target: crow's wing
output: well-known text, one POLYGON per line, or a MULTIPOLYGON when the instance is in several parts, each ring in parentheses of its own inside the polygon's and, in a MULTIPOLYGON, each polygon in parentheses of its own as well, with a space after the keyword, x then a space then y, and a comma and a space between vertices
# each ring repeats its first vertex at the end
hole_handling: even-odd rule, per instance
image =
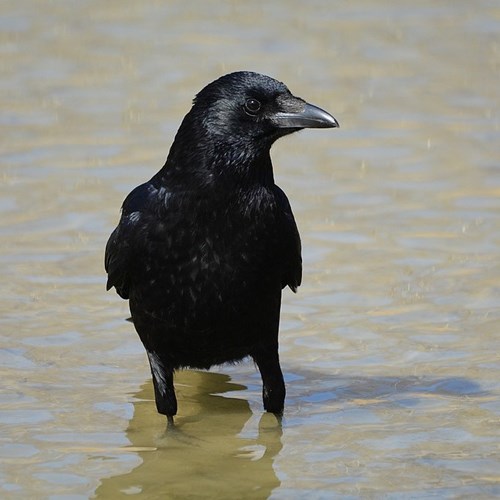
POLYGON ((107 291, 114 286, 118 294, 125 299, 129 299, 130 271, 130 267, 134 254, 131 235, 135 234, 133 223, 131 224, 127 217, 122 217, 119 224, 110 237, 107 243, 105 253, 105 269, 108 274, 108 278, 106 286, 107 291))
POLYGON ((114 286, 118 294, 125 299, 129 299, 130 280, 137 257, 140 253, 144 243, 145 218, 151 198, 157 194, 157 189, 149 182, 137 187, 128 195, 123 204, 120 222, 111 235, 107 243, 105 253, 105 268, 108 274, 107 290, 114 286))
POLYGON ((281 212, 281 225, 280 230, 282 241, 282 246, 284 271, 282 285, 283 288, 289 286, 294 293, 300 285, 302 280, 302 268, 301 245, 300 237, 289 201, 286 195, 279 187, 275 185, 274 190, 278 206, 281 212))

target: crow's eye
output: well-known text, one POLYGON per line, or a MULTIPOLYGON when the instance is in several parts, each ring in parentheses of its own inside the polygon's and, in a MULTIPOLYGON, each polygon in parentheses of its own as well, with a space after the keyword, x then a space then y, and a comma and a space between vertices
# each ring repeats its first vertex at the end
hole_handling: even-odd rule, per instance
POLYGON ((253 116, 257 114, 261 107, 261 103, 256 99, 252 98, 248 98, 245 103, 244 108, 246 112, 247 113, 253 116))

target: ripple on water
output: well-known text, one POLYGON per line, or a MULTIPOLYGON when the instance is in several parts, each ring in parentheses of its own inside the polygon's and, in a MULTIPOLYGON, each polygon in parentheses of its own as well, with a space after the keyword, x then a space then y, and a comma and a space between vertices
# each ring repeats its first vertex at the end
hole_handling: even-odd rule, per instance
POLYGON ((23 410, 19 409, 13 410, 4 408, 0 414, 0 423, 8 425, 30 425, 39 424, 53 420, 54 416, 51 411, 38 409, 29 409, 23 410))

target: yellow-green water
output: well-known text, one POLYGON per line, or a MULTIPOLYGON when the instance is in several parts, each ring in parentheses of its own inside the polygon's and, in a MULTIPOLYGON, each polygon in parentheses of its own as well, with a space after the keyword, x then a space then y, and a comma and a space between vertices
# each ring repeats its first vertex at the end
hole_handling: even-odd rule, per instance
POLYGON ((500 5, 493 1, 397 2, 393 0, 349 2, 125 2, 119 1, 45 2, 4 0, 0 6, 0 379, 0 498, 320 498, 491 498, 500 495, 500 341, 500 5), (294 93, 330 111, 342 124, 338 131, 306 131, 278 142, 273 149, 276 180, 289 195, 303 239, 305 271, 299 294, 285 293, 281 329, 281 354, 288 390, 283 426, 261 411, 260 376, 250 362, 206 372, 181 372, 177 378, 180 411, 175 432, 166 432, 164 419, 156 414, 146 357, 127 315, 127 304, 104 290, 103 247, 118 218, 119 205, 130 189, 152 176, 162 164, 175 132, 195 93, 219 75, 239 68, 263 72, 284 81, 294 93))

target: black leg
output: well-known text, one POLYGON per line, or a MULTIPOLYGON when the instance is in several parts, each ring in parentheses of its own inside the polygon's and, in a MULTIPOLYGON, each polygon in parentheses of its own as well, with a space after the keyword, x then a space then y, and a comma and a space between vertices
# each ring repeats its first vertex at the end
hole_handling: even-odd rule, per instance
POLYGON ((279 362, 278 348, 277 344, 271 347, 261 348, 254 352, 252 356, 260 371, 263 383, 263 399, 264 409, 269 412, 279 415, 283 414, 285 394, 285 386, 282 373, 279 362))
POLYGON ((167 416, 169 422, 173 421, 173 417, 177 412, 177 403, 173 381, 173 369, 165 366, 156 353, 147 351, 151 369, 153 381, 157 410, 158 412, 167 416))

